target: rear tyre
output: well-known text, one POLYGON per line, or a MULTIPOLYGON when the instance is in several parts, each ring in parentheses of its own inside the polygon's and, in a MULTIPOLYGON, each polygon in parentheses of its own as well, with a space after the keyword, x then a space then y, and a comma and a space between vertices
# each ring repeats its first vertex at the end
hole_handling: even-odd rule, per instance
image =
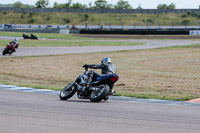
POLYGON ((66 100, 70 98, 74 95, 77 90, 77 88, 75 84, 73 83, 70 84, 63 88, 64 89, 60 92, 59 96, 61 100, 66 100))
POLYGON ((10 50, 8 51, 9 55, 12 55, 13 52, 14 51, 10 50))
POLYGON ((90 93, 90 97, 89 97, 91 102, 99 102, 103 99, 106 98, 106 97, 109 92, 109 86, 106 84, 102 84, 95 87, 96 89, 97 87, 97 90, 93 90, 91 94, 90 93))

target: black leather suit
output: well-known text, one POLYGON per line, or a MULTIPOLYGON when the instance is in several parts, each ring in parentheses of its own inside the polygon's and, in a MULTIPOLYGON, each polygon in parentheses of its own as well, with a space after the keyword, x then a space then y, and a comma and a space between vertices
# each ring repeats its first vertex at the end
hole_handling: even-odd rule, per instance
POLYGON ((89 74, 88 79, 88 83, 89 83, 93 80, 91 79, 96 79, 97 77, 102 76, 113 74, 117 73, 116 72, 116 68, 115 64, 113 64, 109 62, 108 63, 104 63, 96 65, 97 64, 90 65, 86 65, 86 67, 93 69, 101 69, 101 74, 97 72, 93 71, 90 71, 89 74))

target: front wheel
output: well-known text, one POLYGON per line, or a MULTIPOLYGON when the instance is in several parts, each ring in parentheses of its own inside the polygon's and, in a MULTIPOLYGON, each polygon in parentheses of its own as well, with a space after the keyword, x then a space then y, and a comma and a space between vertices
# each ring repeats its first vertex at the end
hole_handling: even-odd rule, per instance
POLYGON ((70 84, 63 88, 64 89, 60 92, 59 96, 61 100, 66 100, 72 97, 75 93, 77 89, 76 85, 74 84, 76 83, 72 83, 70 84))
POLYGON ((106 98, 106 97, 109 92, 109 86, 106 84, 103 84, 99 85, 95 87, 96 89, 95 91, 94 89, 90 95, 90 101, 93 102, 99 102, 103 99, 106 98))
POLYGON ((6 55, 7 54, 9 49, 7 47, 3 50, 2 55, 6 55))

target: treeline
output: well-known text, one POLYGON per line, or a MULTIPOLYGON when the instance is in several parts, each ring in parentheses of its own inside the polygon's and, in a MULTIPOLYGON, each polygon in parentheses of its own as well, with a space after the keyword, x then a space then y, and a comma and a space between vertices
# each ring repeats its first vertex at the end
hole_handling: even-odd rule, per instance
POLYGON ((17 8, 35 8, 35 6, 21 3, 22 2, 18 1, 12 4, 0 4, 0 7, 11 7, 14 8, 12 7, 17 8))
MULTIPOLYGON (((50 7, 50 3, 49 0, 39 0, 33 5, 23 4, 22 2, 18 1, 12 4, 8 4, 6 5, 0 4, 0 7, 7 7, 24 8, 67 8, 84 9, 133 9, 133 8, 129 2, 125 0, 117 0, 119 1, 115 4, 108 3, 106 0, 97 0, 93 3, 91 2, 87 5, 88 4, 84 4, 77 2, 78 3, 73 3, 73 0, 67 0, 67 2, 65 3, 59 3, 55 2, 53 5, 53 7, 50 7)), ((166 4, 159 4, 157 7, 157 9, 175 9, 176 7, 177 6, 173 3, 172 3, 168 5, 166 4)), ((143 9, 141 5, 140 5, 135 9, 143 9)))

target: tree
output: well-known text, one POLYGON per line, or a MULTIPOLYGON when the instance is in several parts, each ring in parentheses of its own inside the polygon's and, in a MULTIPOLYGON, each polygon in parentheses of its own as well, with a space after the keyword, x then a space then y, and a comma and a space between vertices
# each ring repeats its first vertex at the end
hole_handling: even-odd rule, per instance
POLYGON ((173 3, 171 3, 168 7, 168 9, 175 9, 176 7, 177 6, 173 3))
POLYGON ((167 7, 167 4, 159 4, 157 7, 157 9, 167 9, 168 5, 167 7))
MULTIPOLYGON (((69 8, 73 7, 72 2, 72 0, 68 0, 68 2, 64 4, 59 4, 56 2, 54 3, 53 8, 69 8)), ((79 4, 78 6, 80 6, 79 4)))
POLYGON ((72 4, 72 0, 67 0, 69 1, 65 4, 65 8, 70 8, 72 4))
POLYGON ((94 3, 95 7, 94 5, 94 8, 99 9, 106 9, 107 7, 107 1, 105 0, 96 0, 94 3))
POLYGON ((58 8, 58 3, 56 2, 53 4, 53 8, 58 8))
POLYGON ((89 3, 89 8, 92 9, 93 7, 92 6, 92 2, 89 3))
POLYGON ((18 8, 23 8, 25 6, 19 1, 18 1, 14 3, 13 6, 13 7, 18 8))
POLYGON ((136 9, 143 9, 140 3, 136 9))
POLYGON ((87 5, 83 5, 80 3, 73 3, 72 8, 82 9, 87 8, 87 5))
POLYGON ((45 8, 49 5, 49 1, 47 0, 38 0, 35 5, 37 8, 45 8))
POLYGON ((107 4, 106 7, 108 9, 113 9, 114 6, 111 4, 107 4))
POLYGON ((132 9, 131 5, 127 2, 129 1, 120 0, 116 3, 118 4, 113 7, 116 9, 132 9))
POLYGON ((176 7, 177 6, 173 3, 169 4, 171 5, 163 4, 159 4, 157 7, 157 9, 175 9, 176 7))

